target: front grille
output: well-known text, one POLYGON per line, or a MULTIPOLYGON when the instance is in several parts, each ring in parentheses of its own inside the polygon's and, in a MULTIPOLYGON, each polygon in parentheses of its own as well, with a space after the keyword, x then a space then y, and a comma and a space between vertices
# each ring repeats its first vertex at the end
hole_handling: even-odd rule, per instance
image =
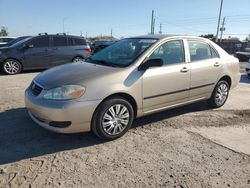
POLYGON ((32 94, 36 96, 37 96, 42 92, 43 88, 37 85, 36 83, 32 82, 31 87, 30 86, 32 94))

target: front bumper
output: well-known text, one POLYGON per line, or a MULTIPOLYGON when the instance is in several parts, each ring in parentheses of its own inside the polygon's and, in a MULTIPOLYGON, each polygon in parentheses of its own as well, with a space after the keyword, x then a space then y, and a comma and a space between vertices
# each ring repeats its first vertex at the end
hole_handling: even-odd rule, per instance
POLYGON ((25 92, 25 101, 26 107, 31 118, 35 122, 42 127, 54 132, 63 133, 71 133, 86 132, 91 130, 91 120, 94 112, 96 108, 101 101, 79 101, 75 100, 61 101, 48 100, 40 99, 33 95, 28 88, 25 92), (56 124, 56 126, 53 125, 56 124))

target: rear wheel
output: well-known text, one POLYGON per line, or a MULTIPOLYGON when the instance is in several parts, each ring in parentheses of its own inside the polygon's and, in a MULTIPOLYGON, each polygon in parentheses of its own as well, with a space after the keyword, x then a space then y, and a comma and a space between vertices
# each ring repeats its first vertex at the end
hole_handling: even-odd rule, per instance
POLYGON ((75 57, 73 60, 73 62, 82 62, 84 59, 85 58, 79 57, 75 57))
POLYGON ((134 111, 132 105, 126 100, 122 98, 112 98, 103 102, 97 109, 93 117, 92 124, 92 130, 96 135, 102 139, 107 140, 113 140, 122 136, 126 133, 131 126, 134 119, 134 111))
POLYGON ((216 108, 218 108, 224 105, 227 100, 229 94, 229 90, 230 88, 228 82, 224 81, 226 80, 222 80, 218 82, 214 90, 210 99, 209 98, 209 103, 211 107, 216 108))
POLYGON ((17 74, 21 72, 22 68, 21 63, 16 60, 12 59, 7 59, 9 60, 6 60, 3 64, 2 68, 4 72, 5 73, 11 75, 17 74))

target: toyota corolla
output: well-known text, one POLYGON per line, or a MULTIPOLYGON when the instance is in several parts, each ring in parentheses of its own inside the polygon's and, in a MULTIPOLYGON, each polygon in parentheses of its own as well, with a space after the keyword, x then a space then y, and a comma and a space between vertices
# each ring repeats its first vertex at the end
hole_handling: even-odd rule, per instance
POLYGON ((32 82, 25 92, 25 101, 30 117, 39 125, 49 130, 61 133, 75 133, 79 132, 92 131, 98 136, 103 139, 110 140, 120 137, 127 132, 135 118, 171 108, 188 104, 203 100, 207 100, 211 107, 217 108, 222 106, 226 102, 230 90, 238 84, 240 77, 238 59, 230 55, 217 45, 211 41, 203 38, 184 36, 147 35, 145 36, 135 37, 123 39, 95 54, 82 62, 64 65, 53 68, 39 74, 32 82))

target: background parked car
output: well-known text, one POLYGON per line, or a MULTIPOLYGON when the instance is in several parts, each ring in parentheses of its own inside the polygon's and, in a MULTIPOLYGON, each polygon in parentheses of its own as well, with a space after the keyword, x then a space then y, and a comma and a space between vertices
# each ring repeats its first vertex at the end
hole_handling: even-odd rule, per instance
POLYGON ((16 43, 8 47, 0 48, 0 65, 3 71, 7 74, 17 74, 23 70, 34 69, 46 69, 55 66, 71 62, 76 62, 81 61, 86 58, 91 54, 91 50, 86 41, 83 37, 72 36, 66 35, 55 35, 41 34, 34 37, 27 38, 16 43))
POLYGON ((14 39, 16 38, 14 37, 0 37, 0 45, 4 45, 13 40, 14 39))
POLYGON ((113 41, 101 40, 97 40, 99 41, 95 41, 93 44, 94 50, 93 48, 93 53, 95 53, 101 50, 102 49, 106 48, 106 47, 111 45, 117 41, 113 41))
POLYGON ((239 61, 244 62, 248 61, 250 58, 250 52, 236 52, 235 55, 239 60, 239 61))
POLYGON ((0 47, 4 47, 13 45, 13 44, 25 39, 30 37, 32 36, 20 36, 22 37, 18 37, 14 39, 9 42, 8 42, 5 44, 0 44, 0 47))

